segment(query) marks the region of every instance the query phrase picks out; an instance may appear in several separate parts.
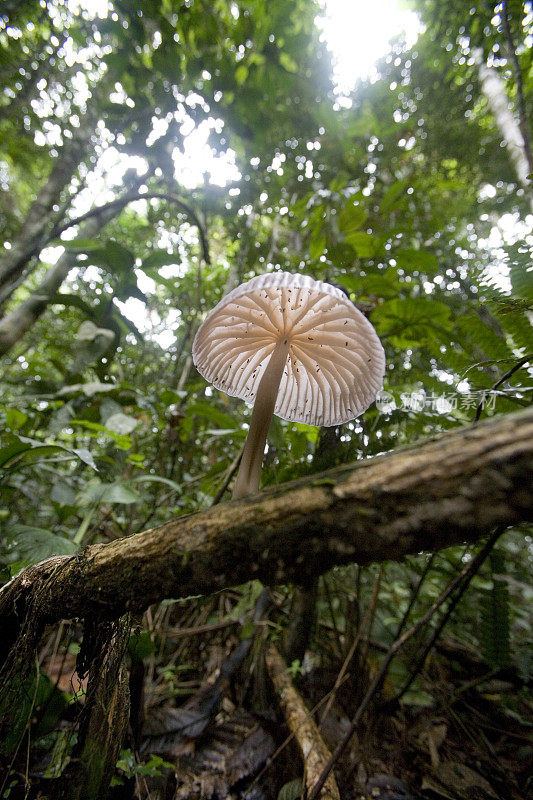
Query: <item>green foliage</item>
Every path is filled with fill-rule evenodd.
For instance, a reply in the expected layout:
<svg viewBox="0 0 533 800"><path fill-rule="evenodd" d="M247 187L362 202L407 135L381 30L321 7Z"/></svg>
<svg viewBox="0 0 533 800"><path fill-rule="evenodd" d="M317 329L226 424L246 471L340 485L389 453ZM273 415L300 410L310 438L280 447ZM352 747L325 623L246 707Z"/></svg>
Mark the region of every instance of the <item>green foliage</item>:
<svg viewBox="0 0 533 800"><path fill-rule="evenodd" d="M41 188L50 192L42 210L42 243L64 247L70 265L67 279L49 289L55 255L48 248L26 263L13 284L0 282L1 323L31 298L41 314L2 359L0 425L0 566L4 580L22 566L53 554L72 554L87 543L111 541L210 505L243 443L251 409L207 385L189 363L193 335L204 316L236 283L268 270L300 271L342 287L377 327L388 357L384 388L396 406L373 406L360 418L328 432L276 419L271 428L262 485L275 484L352 460L368 458L472 420L481 397L533 349L531 255L526 230L531 196L518 187L514 167L482 91L472 47L505 79L513 110L517 87L504 55L504 36L492 8L478 4L473 15L456 3L415 2L426 27L411 50L399 39L378 65L376 79L360 81L344 103L332 91L330 58L314 23L318 5L310 0L155 2L114 4L114 13L89 19L62 3L8 3L1 29L0 201L3 241L15 246L20 226ZM468 600L475 613L459 615L453 631L481 642L487 663L525 662L520 641L531 635L516 586L525 584L524 551L512 534L506 540L503 566L474 586ZM408 602L410 583L424 565L421 558L386 567L390 580L381 587L373 637L388 645ZM208 172L192 186L175 163L186 152L186 130L203 126L214 154L235 161L234 177L221 187ZM485 413L507 413L531 401L531 365L525 362L487 400ZM343 603L353 590L354 572L336 572L331 606L319 598L319 615L331 625L346 617ZM438 559L419 602L430 601L460 566L461 550L454 548ZM530 107L533 84L527 77L531 20L513 12L511 23L523 70L526 107ZM247 616L261 588L254 583L239 589L229 617ZM103 223L94 234L68 223L93 207L95 187L105 186L94 221ZM488 244L504 213L517 222L501 248ZM129 642L134 658L151 652L152 639ZM375 576L371 568L360 576L362 596L370 594ZM126 203L139 192L160 197ZM87 93L72 90L82 74ZM210 250L207 264L198 224ZM119 166L104 175L108 158Z"/></svg>
<svg viewBox="0 0 533 800"><path fill-rule="evenodd" d="M496 550L491 553L490 561L492 586L484 591L485 599L481 620L480 639L486 661L492 667L502 668L508 666L511 652L510 645L510 603L508 586L505 580L505 561L501 552Z"/></svg>
<svg viewBox="0 0 533 800"><path fill-rule="evenodd" d="M116 767L126 778L130 779L137 775L154 777L162 775L162 769L172 769L174 765L164 760L159 756L155 755L151 755L146 761L138 762L132 750L128 749L122 749ZM118 775L114 779L111 785L119 785L123 782Z"/></svg>
<svg viewBox="0 0 533 800"><path fill-rule="evenodd" d="M279 791L277 798L277 800L297 800L301 797L303 789L303 783L301 779L295 779L283 785Z"/></svg>
<svg viewBox="0 0 533 800"><path fill-rule="evenodd" d="M70 698L64 693L58 690L52 681L40 670L36 675L34 671L29 675L21 678L22 683L21 687L15 687L18 697L22 698L14 714L12 709L1 708L3 719L12 721L9 732L0 744L2 755L9 755L19 747L28 725L31 725L31 734L33 738L45 736L55 729L56 725L70 703Z"/></svg>

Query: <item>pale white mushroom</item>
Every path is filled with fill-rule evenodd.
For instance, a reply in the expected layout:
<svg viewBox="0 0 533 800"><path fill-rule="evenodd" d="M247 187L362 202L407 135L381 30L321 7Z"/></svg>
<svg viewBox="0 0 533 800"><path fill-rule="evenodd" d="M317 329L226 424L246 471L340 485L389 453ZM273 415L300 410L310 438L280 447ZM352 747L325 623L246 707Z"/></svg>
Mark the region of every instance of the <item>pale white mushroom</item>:
<svg viewBox="0 0 533 800"><path fill-rule="evenodd" d="M320 426L333 426L355 418L368 408L381 388L385 366L385 357L381 343L372 325L342 291L328 284L300 274L277 272L258 276L234 289L209 313L195 337L192 354L197 369L215 387L255 405L233 494L234 499L258 491L262 461L267 435L273 413L284 419Z"/></svg>

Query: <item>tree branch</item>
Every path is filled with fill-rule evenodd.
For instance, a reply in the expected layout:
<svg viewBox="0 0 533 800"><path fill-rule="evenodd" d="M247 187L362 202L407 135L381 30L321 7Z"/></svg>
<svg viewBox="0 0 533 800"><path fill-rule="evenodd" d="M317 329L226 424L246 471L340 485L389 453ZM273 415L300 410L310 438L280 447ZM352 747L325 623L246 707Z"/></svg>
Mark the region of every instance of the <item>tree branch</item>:
<svg viewBox="0 0 533 800"><path fill-rule="evenodd" d="M158 192L150 192L142 193L134 192L110 202L94 208L80 216L55 227L49 235L45 244L49 244L67 230L78 225L95 216L107 213L117 207L120 212L127 205L138 200L159 199L175 204L191 219L198 230L201 244L202 257L206 264L210 265L209 247L203 225L194 210L178 197L172 193ZM68 248L68 242L64 243Z"/></svg>
<svg viewBox="0 0 533 800"><path fill-rule="evenodd" d="M338 564L399 560L408 553L436 550L461 541L473 542L497 526L507 526L533 519L533 493L529 490L533 464L533 408L444 434L427 442L363 462L352 464L264 491L255 496L222 504L197 514L177 518L160 527L112 542L90 546L74 557L56 556L26 569L0 591L0 660L16 639L27 609L36 607L41 625L62 619L95 615L114 619L129 610L138 611L165 598L210 593L257 577L268 585L290 582L302 583Z"/></svg>

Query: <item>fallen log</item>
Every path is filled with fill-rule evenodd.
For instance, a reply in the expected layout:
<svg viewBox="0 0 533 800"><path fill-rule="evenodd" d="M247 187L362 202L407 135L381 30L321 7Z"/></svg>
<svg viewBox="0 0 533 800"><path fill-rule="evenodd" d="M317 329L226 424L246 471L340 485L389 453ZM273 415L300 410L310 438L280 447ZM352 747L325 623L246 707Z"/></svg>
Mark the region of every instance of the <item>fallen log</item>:
<svg viewBox="0 0 533 800"><path fill-rule="evenodd" d="M200 513L174 519L165 525L109 543L92 545L75 556L53 557L24 570L0 590L0 663L10 650L29 611L39 626L68 618L92 616L113 619L129 611L138 612L165 598L211 593L256 577L268 585L290 582L305 584L334 565L398 560L408 553L436 550L461 541L473 542L497 526L508 526L533 519L533 494L530 487L533 470L533 408L520 412L442 434L434 439L387 454L265 490L247 498L222 504Z"/></svg>

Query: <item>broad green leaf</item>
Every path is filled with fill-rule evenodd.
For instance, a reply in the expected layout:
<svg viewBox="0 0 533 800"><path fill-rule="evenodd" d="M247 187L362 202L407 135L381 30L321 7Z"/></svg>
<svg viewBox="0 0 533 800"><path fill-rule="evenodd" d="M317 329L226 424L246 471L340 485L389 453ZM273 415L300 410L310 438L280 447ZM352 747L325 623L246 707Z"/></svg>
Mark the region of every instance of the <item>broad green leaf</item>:
<svg viewBox="0 0 533 800"><path fill-rule="evenodd" d="M339 227L345 234L349 234L358 230L363 224L367 218L368 215L366 210L358 199L350 199L339 215Z"/></svg>
<svg viewBox="0 0 533 800"><path fill-rule="evenodd" d="M160 399L162 403L169 406L174 404L178 404L182 401L187 397L187 392L180 390L181 391L176 391L167 388L163 390L160 394Z"/></svg>
<svg viewBox="0 0 533 800"><path fill-rule="evenodd" d="M27 414L23 412L16 408L5 408L6 416L6 422L9 429L13 431L18 429L25 423L28 418Z"/></svg>
<svg viewBox="0 0 533 800"><path fill-rule="evenodd" d="M135 258L132 252L127 248L113 240L108 240L104 246L90 252L88 262L96 266L99 266L111 272L118 273L125 273L133 270Z"/></svg>
<svg viewBox="0 0 533 800"><path fill-rule="evenodd" d="M416 271L424 273L431 277L435 276L439 270L439 265L437 256L424 250L408 249L399 249L394 252L393 256L397 263L397 266L403 269L408 273L412 273Z"/></svg>
<svg viewBox="0 0 533 800"><path fill-rule="evenodd" d="M71 541L55 534L51 530L16 523L6 530L10 543L10 549L16 550L18 557L17 567L26 566L43 560L53 555L70 555L76 552L77 546Z"/></svg>
<svg viewBox="0 0 533 800"><path fill-rule="evenodd" d="M83 428L89 431L91 435L96 436L99 434L104 434L112 438L118 448L124 450L129 450L132 446L132 441L129 435L117 433L98 423L85 420L71 420L69 424L72 426Z"/></svg>
<svg viewBox="0 0 533 800"><path fill-rule="evenodd" d="M382 213L386 213L394 209L395 206L399 204L404 197L409 184L407 180L399 180L394 183L388 188L383 197L381 202L380 209Z"/></svg>
<svg viewBox="0 0 533 800"><path fill-rule="evenodd" d="M346 243L352 247L358 256L362 258L371 257L376 253L380 242L371 234L357 231L348 234L345 239Z"/></svg>
<svg viewBox="0 0 533 800"><path fill-rule="evenodd" d="M318 440L320 429L319 427L315 426L308 425L303 423L295 423L296 430L300 432L304 433L309 442L314 443Z"/></svg>
<svg viewBox="0 0 533 800"><path fill-rule="evenodd" d="M235 420L230 416L220 411L213 405L203 402L199 402L186 405L186 414L192 417L199 416L204 417L215 423L221 428L230 429L235 430Z"/></svg>
<svg viewBox="0 0 533 800"><path fill-rule="evenodd" d="M309 246L309 254L311 259L317 259L323 254L326 247L326 238L324 234L320 232L313 234Z"/></svg>
<svg viewBox="0 0 533 800"><path fill-rule="evenodd" d="M80 238L69 240L58 240L57 244L62 245L66 249L73 252L86 253L101 249L101 243L93 240Z"/></svg>
<svg viewBox="0 0 533 800"><path fill-rule="evenodd" d="M96 470L97 468L91 453L86 448L68 448L61 445L51 444L45 444L29 438L12 433L10 437L5 437L3 441L3 445L0 449L0 468L5 469L11 469L17 463L27 456L36 457L40 457L59 452L66 453L72 457L78 458L86 464Z"/></svg>
<svg viewBox="0 0 533 800"><path fill-rule="evenodd" d="M132 488L128 485L122 482L118 482L106 484L98 481L90 481L84 488L80 496L79 501L81 505L100 504L111 504L115 503L128 505L137 502L141 499L139 494Z"/></svg>
<svg viewBox="0 0 533 800"><path fill-rule="evenodd" d="M513 293L517 296L533 304L533 264L525 268L520 264L512 266L510 270L510 278L513 289Z"/></svg>
<svg viewBox="0 0 533 800"><path fill-rule="evenodd" d="M361 278L362 293L366 295L375 295L382 298L386 298L397 297L399 289L398 281L391 277L384 275L371 274Z"/></svg>
<svg viewBox="0 0 533 800"><path fill-rule="evenodd" d="M170 253L165 250L156 250L143 260L141 269L146 270L156 270L163 266L172 265L179 265L181 262L181 257L173 253Z"/></svg>
<svg viewBox="0 0 533 800"><path fill-rule="evenodd" d="M372 321L381 335L397 347L417 347L435 338L442 330L449 328L450 309L447 305L438 301L422 298L408 298L389 299L375 308L372 317Z"/></svg>
<svg viewBox="0 0 533 800"><path fill-rule="evenodd" d="M347 275L343 274L337 278L338 282L347 289L351 292L355 292L356 294L360 294L362 290L362 278L352 275Z"/></svg>
<svg viewBox="0 0 533 800"><path fill-rule="evenodd" d="M107 418L105 425L106 429L119 434L129 434L138 426L139 422L138 420L121 412L113 414Z"/></svg>

